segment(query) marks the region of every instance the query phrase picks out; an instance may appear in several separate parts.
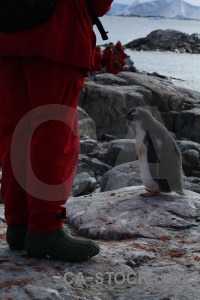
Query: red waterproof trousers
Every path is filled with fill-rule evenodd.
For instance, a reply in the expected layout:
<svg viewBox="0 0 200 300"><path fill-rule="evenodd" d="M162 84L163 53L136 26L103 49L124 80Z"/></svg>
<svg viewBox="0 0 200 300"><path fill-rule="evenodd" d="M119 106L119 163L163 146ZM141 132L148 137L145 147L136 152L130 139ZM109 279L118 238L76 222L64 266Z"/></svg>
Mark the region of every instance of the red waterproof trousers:
<svg viewBox="0 0 200 300"><path fill-rule="evenodd" d="M5 215L8 225L12 226L23 225L27 225L29 231L41 233L48 232L59 229L63 226L63 220L65 217L65 210L60 206L66 202L70 192L75 174L78 155L79 143L79 137L77 134L77 106L80 90L83 86L84 80L84 69L57 62L43 57L35 56L30 57L0 57L0 80L1 84L0 95L0 159L2 167L2 196L5 207ZM70 113L70 124L52 115L43 122L43 116L39 113L40 107L42 112L48 111L48 105L55 105L55 110L65 107ZM30 165L37 179L44 184L44 190L37 190L37 185L32 178L30 171ZM24 141L31 137L30 148L26 147ZM44 197L43 193L51 185L49 200L48 197L48 192ZM17 171L18 178L14 175L12 159L14 162L14 167ZM24 120L19 130L15 131L20 121ZM13 133L14 131L14 148L10 151L13 140ZM28 118L24 118L28 112Z"/></svg>

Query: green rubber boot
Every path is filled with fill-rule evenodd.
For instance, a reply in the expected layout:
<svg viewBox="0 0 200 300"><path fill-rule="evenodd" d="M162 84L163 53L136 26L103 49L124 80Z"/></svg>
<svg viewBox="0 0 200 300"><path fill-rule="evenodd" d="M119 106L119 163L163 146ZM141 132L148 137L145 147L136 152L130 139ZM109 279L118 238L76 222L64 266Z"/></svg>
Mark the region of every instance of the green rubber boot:
<svg viewBox="0 0 200 300"><path fill-rule="evenodd" d="M15 250L23 250L24 248L25 239L27 228L27 226L23 225L25 226L9 226L7 227L6 236L6 240L9 245L10 249Z"/></svg>
<svg viewBox="0 0 200 300"><path fill-rule="evenodd" d="M29 256L38 257L43 257L48 256L52 257L57 258L71 262L76 262L86 260L98 254L100 251L99 245L95 242L91 240L78 238L73 237L68 234L64 228L47 233L35 233L27 232L25 243L25 249Z"/></svg>

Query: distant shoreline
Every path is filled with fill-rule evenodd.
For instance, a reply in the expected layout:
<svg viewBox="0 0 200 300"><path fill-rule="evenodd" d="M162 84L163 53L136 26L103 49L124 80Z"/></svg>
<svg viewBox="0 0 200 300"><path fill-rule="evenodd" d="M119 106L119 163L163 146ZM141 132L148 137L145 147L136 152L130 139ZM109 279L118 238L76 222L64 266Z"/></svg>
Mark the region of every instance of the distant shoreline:
<svg viewBox="0 0 200 300"><path fill-rule="evenodd" d="M183 18L169 18L158 16L154 15L156 16L149 16L133 15L115 15L107 13L106 16L113 17L126 17L143 18L152 19L156 20L154 18L158 18L157 20L178 20L182 21L180 20L187 21L195 21L200 22L200 20L199 19Z"/></svg>

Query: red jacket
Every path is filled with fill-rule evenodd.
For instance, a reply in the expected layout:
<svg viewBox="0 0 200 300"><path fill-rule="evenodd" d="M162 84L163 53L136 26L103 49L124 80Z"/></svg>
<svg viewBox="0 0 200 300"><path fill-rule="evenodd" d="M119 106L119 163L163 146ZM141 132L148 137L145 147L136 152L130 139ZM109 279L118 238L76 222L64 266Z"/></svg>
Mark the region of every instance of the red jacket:
<svg viewBox="0 0 200 300"><path fill-rule="evenodd" d="M111 62L111 73L116 74L117 74L122 71L123 66L125 65L124 59L129 57L124 51L124 50L120 48L115 46L113 49L113 52Z"/></svg>
<svg viewBox="0 0 200 300"><path fill-rule="evenodd" d="M96 48L94 51L94 64L92 68L92 71L101 71L102 69L101 60L102 62L102 55L99 49Z"/></svg>
<svg viewBox="0 0 200 300"><path fill-rule="evenodd" d="M106 71L107 73L111 73L111 69L112 69L111 65L112 51L109 47L106 47L106 48L103 53L103 58L105 59L106 65Z"/></svg>
<svg viewBox="0 0 200 300"><path fill-rule="evenodd" d="M95 48L96 39L92 27L92 21L87 6L86 0L63 0L56 8L51 19L36 28L14 33L4 33L0 32L0 56L30 56L37 55L42 56L71 65L90 69L93 58L93 51ZM93 5L98 16L102 16L108 11L113 0L93 0Z"/></svg>

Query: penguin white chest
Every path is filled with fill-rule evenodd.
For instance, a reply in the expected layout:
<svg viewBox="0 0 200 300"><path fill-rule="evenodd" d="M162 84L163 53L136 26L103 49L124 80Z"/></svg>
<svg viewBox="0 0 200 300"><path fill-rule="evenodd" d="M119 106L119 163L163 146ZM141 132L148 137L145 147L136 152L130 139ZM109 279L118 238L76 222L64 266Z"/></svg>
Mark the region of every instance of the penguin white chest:
<svg viewBox="0 0 200 300"><path fill-rule="evenodd" d="M159 191L159 187L156 181L154 181L150 173L148 160L147 157L147 153L148 151L147 146L144 142L146 131L141 127L141 123L137 121L136 126L136 144L138 157L140 165L140 168L141 178L146 189L153 192L157 192Z"/></svg>

